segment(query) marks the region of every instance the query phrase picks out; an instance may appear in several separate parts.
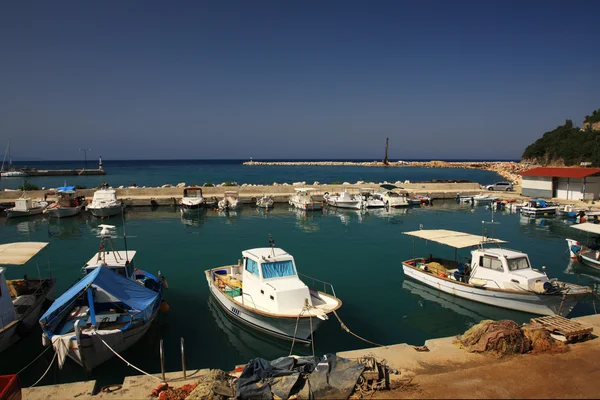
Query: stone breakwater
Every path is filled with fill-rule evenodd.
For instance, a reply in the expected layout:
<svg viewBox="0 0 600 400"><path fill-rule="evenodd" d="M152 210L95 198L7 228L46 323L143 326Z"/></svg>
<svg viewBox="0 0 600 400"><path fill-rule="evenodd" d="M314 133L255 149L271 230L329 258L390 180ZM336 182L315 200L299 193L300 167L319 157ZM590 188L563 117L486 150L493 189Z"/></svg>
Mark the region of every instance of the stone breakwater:
<svg viewBox="0 0 600 400"><path fill-rule="evenodd" d="M446 162L446 161L396 161L396 162L390 162L387 167L463 168L463 169L481 169L495 172L510 182L516 185L521 185L521 176L518 174L535 166L530 164L518 163L517 162L485 161L486 162L464 161L464 162ZM350 162L350 161L286 161L286 162L261 162L261 161L249 161L242 164L248 166L364 166L364 167L386 167L382 162L372 161L372 162Z"/></svg>

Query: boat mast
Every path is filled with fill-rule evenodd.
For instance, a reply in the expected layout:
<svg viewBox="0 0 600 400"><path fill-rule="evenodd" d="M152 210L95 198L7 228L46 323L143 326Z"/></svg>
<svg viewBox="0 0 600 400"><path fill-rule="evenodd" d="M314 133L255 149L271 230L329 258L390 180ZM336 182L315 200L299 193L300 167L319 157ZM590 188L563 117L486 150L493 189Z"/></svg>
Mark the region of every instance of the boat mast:
<svg viewBox="0 0 600 400"><path fill-rule="evenodd" d="M383 160L383 164L387 166L388 164L389 166L388 151L388 144L389 138L386 138L385 155L384 159Z"/></svg>
<svg viewBox="0 0 600 400"><path fill-rule="evenodd" d="M7 148L6 148L3 160L2 165L0 169L0 171L4 171L4 166L7 154L9 155L9 163L10 161L10 137L8 140Z"/></svg>

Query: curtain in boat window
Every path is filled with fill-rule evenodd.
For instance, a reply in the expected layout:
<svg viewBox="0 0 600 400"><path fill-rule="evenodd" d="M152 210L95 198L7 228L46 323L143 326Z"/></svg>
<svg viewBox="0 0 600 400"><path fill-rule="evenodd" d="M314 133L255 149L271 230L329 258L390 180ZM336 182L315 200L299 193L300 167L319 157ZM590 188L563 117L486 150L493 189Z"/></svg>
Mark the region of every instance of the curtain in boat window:
<svg viewBox="0 0 600 400"><path fill-rule="evenodd" d="M246 261L246 270L258 276L259 275L258 268L258 264L253 260L248 258Z"/></svg>
<svg viewBox="0 0 600 400"><path fill-rule="evenodd" d="M263 278L273 278L280 277L291 276L295 275L295 271L291 260L286 261L266 263L262 263L262 268Z"/></svg>

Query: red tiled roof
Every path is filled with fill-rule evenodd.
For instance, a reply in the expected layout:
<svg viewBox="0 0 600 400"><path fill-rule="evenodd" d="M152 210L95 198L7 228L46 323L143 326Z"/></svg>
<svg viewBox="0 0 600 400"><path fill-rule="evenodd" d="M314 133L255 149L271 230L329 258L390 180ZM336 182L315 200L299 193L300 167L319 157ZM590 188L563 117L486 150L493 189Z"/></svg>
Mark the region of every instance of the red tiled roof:
<svg viewBox="0 0 600 400"><path fill-rule="evenodd" d="M571 178L581 178L586 177L597 174L600 174L600 168L571 168L549 167L538 167L521 173L520 176L543 176L548 177Z"/></svg>

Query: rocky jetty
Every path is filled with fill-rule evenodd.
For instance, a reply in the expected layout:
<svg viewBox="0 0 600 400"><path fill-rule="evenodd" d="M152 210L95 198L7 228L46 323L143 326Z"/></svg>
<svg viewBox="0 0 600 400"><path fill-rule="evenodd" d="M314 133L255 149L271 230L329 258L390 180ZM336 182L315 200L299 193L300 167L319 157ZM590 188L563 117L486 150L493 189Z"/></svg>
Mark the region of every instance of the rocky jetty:
<svg viewBox="0 0 600 400"><path fill-rule="evenodd" d="M243 163L244 165L255 166L353 166L376 167L414 167L437 168L452 168L475 169L480 169L492 171L497 173L508 181L516 185L521 185L521 177L519 174L524 171L535 167L535 165L524 163L497 161L473 162L468 161L462 162L450 162L435 160L430 161L402 161L390 162L387 166L380 161L364 162L336 161L283 161L271 162L251 161Z"/></svg>

